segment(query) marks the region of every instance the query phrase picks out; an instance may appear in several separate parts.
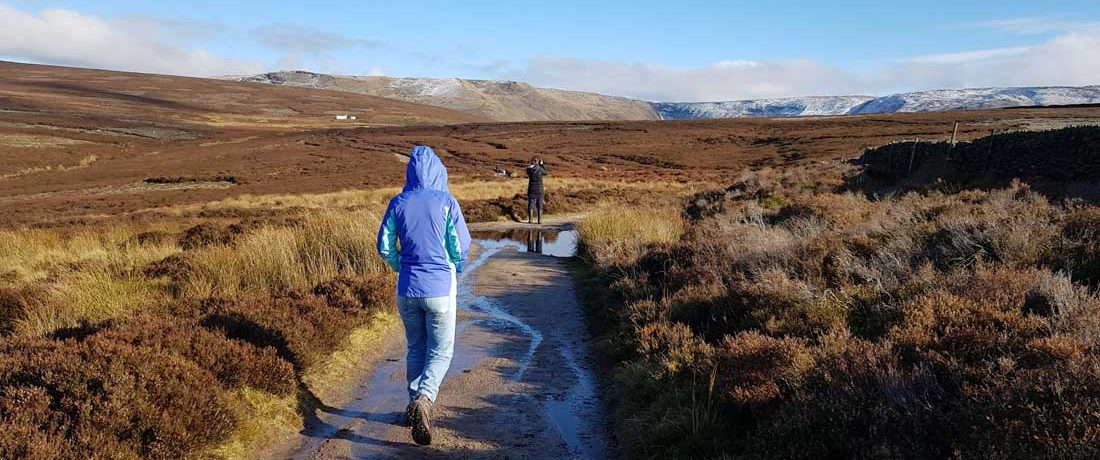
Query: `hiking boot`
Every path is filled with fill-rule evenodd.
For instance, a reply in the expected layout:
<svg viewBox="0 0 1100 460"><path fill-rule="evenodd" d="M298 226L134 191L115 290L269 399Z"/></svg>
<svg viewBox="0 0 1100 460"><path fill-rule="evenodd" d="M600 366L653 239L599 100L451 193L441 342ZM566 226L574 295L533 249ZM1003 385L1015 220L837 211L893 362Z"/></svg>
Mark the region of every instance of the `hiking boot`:
<svg viewBox="0 0 1100 460"><path fill-rule="evenodd" d="M417 444L425 446L430 445L432 441L431 428L431 420L432 402L426 395L420 395L409 405L412 409L409 421L411 425L413 439Z"/></svg>
<svg viewBox="0 0 1100 460"><path fill-rule="evenodd" d="M406 408L404 416L400 421L400 425L404 427L412 427L411 421L413 420L413 416L416 406L415 401L410 401Z"/></svg>

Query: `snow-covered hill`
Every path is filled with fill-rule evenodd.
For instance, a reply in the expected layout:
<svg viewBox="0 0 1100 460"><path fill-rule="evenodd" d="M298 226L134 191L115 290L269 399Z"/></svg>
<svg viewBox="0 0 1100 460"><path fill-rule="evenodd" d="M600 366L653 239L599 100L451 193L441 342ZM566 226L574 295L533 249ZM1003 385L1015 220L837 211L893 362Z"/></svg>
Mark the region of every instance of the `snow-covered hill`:
<svg viewBox="0 0 1100 460"><path fill-rule="evenodd" d="M241 81L336 90L390 98L459 110L481 115L498 121L605 120L655 120L659 117L649 102L626 98L589 93L535 87L524 82L446 78L398 78L379 76L339 76L300 71L284 71L250 76L234 76L225 78Z"/></svg>
<svg viewBox="0 0 1100 460"><path fill-rule="evenodd" d="M449 78L399 78L376 76L339 76L300 71L283 71L250 76L225 77L234 80L335 90L366 94L455 109L477 114L499 121L596 120L704 119L713 118L827 116L982 109L1022 106L1044 106L1100 103L1100 86L992 88L934 90L882 96L829 96L765 99L721 102L655 103L620 97L536 87L524 82Z"/></svg>
<svg viewBox="0 0 1100 460"><path fill-rule="evenodd" d="M848 115L983 109L1024 106L1044 106L1100 103L1100 86L1080 87L1045 87L989 88L926 91L897 94L881 97L854 96L818 97L750 100L725 102L675 103L654 103L654 107L663 119L728 118L766 116L777 117L823 115Z"/></svg>
<svg viewBox="0 0 1100 460"><path fill-rule="evenodd" d="M874 99L852 109L847 114L864 114L910 112L920 112L1029 106L1040 106L1086 104L1100 103L1100 86L1087 86L1085 87L1041 87L989 88L946 90L936 90L897 94Z"/></svg>
<svg viewBox="0 0 1100 460"><path fill-rule="evenodd" d="M733 118L742 117L783 117L821 115L840 115L848 113L852 109L875 99L869 96L839 96L837 97L816 97L767 99L721 102L677 103L654 103L654 107L663 119Z"/></svg>

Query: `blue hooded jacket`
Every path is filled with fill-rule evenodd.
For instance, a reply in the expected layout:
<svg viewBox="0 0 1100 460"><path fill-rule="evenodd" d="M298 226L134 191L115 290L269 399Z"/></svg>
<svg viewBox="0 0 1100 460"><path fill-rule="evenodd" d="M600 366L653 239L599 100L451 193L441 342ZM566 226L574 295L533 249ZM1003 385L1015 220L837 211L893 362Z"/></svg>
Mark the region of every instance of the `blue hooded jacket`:
<svg viewBox="0 0 1100 460"><path fill-rule="evenodd" d="M471 238L458 202L448 191L446 170L440 159L430 147L418 146L412 149L406 173L406 182L402 192L390 201L377 236L377 248L380 255L394 270L399 272L397 295L407 297L439 297L453 295L456 288L455 273L460 272L467 256Z"/></svg>

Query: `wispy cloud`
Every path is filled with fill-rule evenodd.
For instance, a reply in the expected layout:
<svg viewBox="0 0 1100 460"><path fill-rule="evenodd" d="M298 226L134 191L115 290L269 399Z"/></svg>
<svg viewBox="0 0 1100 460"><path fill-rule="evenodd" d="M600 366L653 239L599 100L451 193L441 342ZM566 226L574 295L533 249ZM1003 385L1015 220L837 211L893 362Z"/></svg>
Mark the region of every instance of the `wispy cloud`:
<svg viewBox="0 0 1100 460"><path fill-rule="evenodd" d="M928 55L918 56L905 59L902 61L914 64L955 64L1001 57L1015 56L1024 54L1033 49L1032 47L1010 47L1008 48L1002 48Z"/></svg>
<svg viewBox="0 0 1100 460"><path fill-rule="evenodd" d="M279 23L261 26L252 31L253 37L264 46L283 54L276 66L281 69L299 68L311 64L321 64L326 67L339 69L345 67L344 63L332 56L334 52L357 48L379 50L406 56L430 63L436 63L442 60L440 56L413 50L382 41L353 37L316 28L311 26L288 23Z"/></svg>
<svg viewBox="0 0 1100 460"><path fill-rule="evenodd" d="M227 27L222 22L194 19L153 17L149 16L126 16L121 18L110 20L111 23L134 35L143 36L154 36L166 41L211 39L227 31Z"/></svg>
<svg viewBox="0 0 1100 460"><path fill-rule="evenodd" d="M968 25L973 27L993 29L1016 34L1035 34L1056 33L1087 29L1094 29L1100 27L1100 22L1092 21L1074 21L1041 17L1019 17L1015 18L994 19L975 22Z"/></svg>
<svg viewBox="0 0 1100 460"><path fill-rule="evenodd" d="M330 54L336 51L358 47L373 48L388 47L383 43L371 40L356 38L326 31L310 26L286 23L280 23L261 26L253 30L253 34L259 43L283 54L276 66L283 69L293 69L305 67L307 58L321 62L327 67L340 67L338 62Z"/></svg>
<svg viewBox="0 0 1100 460"><path fill-rule="evenodd" d="M123 20L112 20L65 9L46 9L36 14L23 11L5 3L0 3L0 54L34 62L183 75L211 76L232 73L256 72L264 67L255 60L234 59L218 56L203 48L186 46L171 38L180 32L183 22L172 25L168 22L151 18L130 18Z"/></svg>
<svg viewBox="0 0 1100 460"><path fill-rule="evenodd" d="M322 30L314 27L295 24L281 23L262 26L254 30L254 34L261 43L273 49L291 53L315 55L320 55L337 50L361 46L373 48L383 46L380 42L370 40L354 38Z"/></svg>

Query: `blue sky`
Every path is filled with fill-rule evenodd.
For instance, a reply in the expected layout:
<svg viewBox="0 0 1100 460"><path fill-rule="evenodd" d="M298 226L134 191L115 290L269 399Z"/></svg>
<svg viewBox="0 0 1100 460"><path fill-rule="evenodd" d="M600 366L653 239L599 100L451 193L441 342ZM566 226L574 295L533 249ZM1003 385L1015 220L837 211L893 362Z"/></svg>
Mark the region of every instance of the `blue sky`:
<svg viewBox="0 0 1100 460"><path fill-rule="evenodd" d="M203 76L294 68L349 74L515 79L545 86L600 92L656 100L703 100L889 92L971 86L1100 84L1100 9L1100 1L832 1L828 2L586 1L525 2L521 1L322 1L302 2L240 1L0 1L0 56L12 60Z"/></svg>

